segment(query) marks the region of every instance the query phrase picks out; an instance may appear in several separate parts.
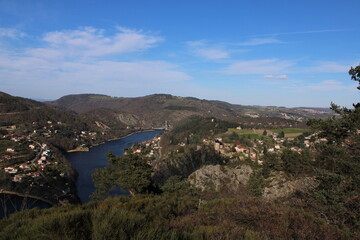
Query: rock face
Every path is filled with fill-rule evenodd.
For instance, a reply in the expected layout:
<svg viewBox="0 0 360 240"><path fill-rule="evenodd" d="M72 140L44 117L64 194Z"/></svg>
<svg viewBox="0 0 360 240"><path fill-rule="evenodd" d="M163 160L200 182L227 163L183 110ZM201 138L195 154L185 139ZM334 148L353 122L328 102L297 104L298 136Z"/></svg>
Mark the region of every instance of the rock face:
<svg viewBox="0 0 360 240"><path fill-rule="evenodd" d="M186 178L190 175L195 171L200 169L204 166L222 164L224 164L226 161L212 146L204 145L196 148L191 148L185 149L185 153L180 155L174 156L167 156L155 162L154 167L156 171L153 175L153 180L157 183L162 184L171 176L177 175Z"/></svg>
<svg viewBox="0 0 360 240"><path fill-rule="evenodd" d="M274 176L269 179L269 183L267 187L265 187L263 195L264 198L269 200L273 200L281 198L289 197L290 196L296 192L307 192L315 188L319 185L319 181L317 181L315 177L304 177L294 180L287 180L285 176L285 174L280 172L275 176Z"/></svg>
<svg viewBox="0 0 360 240"><path fill-rule="evenodd" d="M246 185L253 171L251 167L247 165L243 165L237 168L231 168L226 166L218 165L207 165L196 171L191 174L188 178L189 182L196 187L202 190L213 190L218 191L223 188L226 188L233 191L236 191L240 185Z"/></svg>

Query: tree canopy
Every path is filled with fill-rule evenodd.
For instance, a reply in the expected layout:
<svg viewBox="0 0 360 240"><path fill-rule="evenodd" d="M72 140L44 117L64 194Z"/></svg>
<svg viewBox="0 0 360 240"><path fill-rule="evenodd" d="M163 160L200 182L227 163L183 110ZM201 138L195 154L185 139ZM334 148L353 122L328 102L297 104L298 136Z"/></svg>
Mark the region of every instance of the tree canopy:
<svg viewBox="0 0 360 240"><path fill-rule="evenodd" d="M358 232L360 231L360 207L359 203L360 189L360 131L360 103L354 103L352 109L341 107L332 102L331 109L338 115L327 119L312 119L307 124L316 131L319 137L325 138L327 142L317 144L317 155L315 159L315 163L319 170L318 178L321 182L315 197L318 202L319 211L324 213L330 221L340 226L346 225ZM360 82L360 65L354 68L351 68L349 72L351 79ZM360 90L360 86L356 87Z"/></svg>
<svg viewBox="0 0 360 240"><path fill-rule="evenodd" d="M113 153L108 153L107 157L110 165L103 169L99 169L95 170L93 174L93 178L95 183L96 191L93 195L93 199L102 199L106 197L110 191L114 189L115 187L119 187L124 190L128 190L132 196L138 193L146 193L152 190L152 182L151 177L152 169L149 163L150 159L146 157L139 154L130 154L119 157L116 157Z"/></svg>

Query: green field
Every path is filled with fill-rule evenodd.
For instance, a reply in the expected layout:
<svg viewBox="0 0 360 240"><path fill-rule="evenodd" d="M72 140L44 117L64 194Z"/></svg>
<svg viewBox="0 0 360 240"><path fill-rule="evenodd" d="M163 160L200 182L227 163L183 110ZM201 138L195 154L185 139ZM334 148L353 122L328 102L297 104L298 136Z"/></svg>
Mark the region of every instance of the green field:
<svg viewBox="0 0 360 240"><path fill-rule="evenodd" d="M262 134L264 130L262 129L253 129L255 130L249 129L241 129L241 130L233 128L229 128L231 129L228 129L228 133L230 133L230 134L234 132L239 135L250 134L262 135Z"/></svg>
<svg viewBox="0 0 360 240"><path fill-rule="evenodd" d="M241 130L233 128L229 128L227 132L229 134L235 133L239 135L247 136L251 136L248 138L255 139L262 139L263 137L263 135L264 129L241 129ZM294 138L306 132L309 132L309 129L293 128L285 128L281 129L268 129L266 130L268 134L273 132L278 134L282 132L284 132L286 138Z"/></svg>
<svg viewBox="0 0 360 240"><path fill-rule="evenodd" d="M309 130L308 129L294 128L286 128L282 129L271 129L270 131L275 133L279 133L284 132L286 134L301 133L309 132Z"/></svg>

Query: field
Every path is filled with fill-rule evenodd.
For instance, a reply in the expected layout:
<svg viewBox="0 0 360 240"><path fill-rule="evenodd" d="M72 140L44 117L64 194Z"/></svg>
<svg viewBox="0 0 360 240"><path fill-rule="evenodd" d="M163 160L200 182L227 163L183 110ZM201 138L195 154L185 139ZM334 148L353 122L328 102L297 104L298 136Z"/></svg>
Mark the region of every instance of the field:
<svg viewBox="0 0 360 240"><path fill-rule="evenodd" d="M237 129L229 128L227 134L235 133L239 135L243 135L250 136L251 139L260 139L263 135L264 129ZM286 138L294 138L304 133L309 131L308 129L294 128L285 128L283 129L268 129L266 130L268 134L271 133L279 133L284 132Z"/></svg>
<svg viewBox="0 0 360 240"><path fill-rule="evenodd" d="M271 132L278 133L284 132L285 133L285 137L288 138L294 138L301 135L306 132L310 132L309 131L308 129L292 128L285 128L283 129L272 129Z"/></svg>
<svg viewBox="0 0 360 240"><path fill-rule="evenodd" d="M229 130L228 128L228 133L230 133L230 134L234 132L239 135L249 134L253 134L262 135L264 130L262 129L243 129L239 130L239 129L230 128Z"/></svg>
<svg viewBox="0 0 360 240"><path fill-rule="evenodd" d="M271 129L271 131L275 133L279 133L284 132L286 134L288 134L301 133L301 134L309 131L308 129L292 128L285 128L283 129Z"/></svg>

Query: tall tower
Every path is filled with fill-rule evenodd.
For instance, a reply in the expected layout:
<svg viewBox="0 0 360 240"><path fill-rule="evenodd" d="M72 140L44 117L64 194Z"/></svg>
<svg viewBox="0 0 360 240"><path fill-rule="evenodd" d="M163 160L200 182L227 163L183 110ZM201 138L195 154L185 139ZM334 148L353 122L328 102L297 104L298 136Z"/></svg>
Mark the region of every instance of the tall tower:
<svg viewBox="0 0 360 240"><path fill-rule="evenodd" d="M168 131L170 127L169 122L167 121L165 121L165 126L164 127L166 131Z"/></svg>

